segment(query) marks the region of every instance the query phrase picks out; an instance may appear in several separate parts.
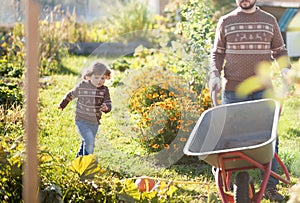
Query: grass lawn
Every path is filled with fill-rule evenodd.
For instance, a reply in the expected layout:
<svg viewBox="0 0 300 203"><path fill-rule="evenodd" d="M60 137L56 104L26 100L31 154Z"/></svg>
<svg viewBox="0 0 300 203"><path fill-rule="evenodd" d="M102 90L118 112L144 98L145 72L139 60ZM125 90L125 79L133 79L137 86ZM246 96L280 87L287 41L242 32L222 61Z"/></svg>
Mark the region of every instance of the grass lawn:
<svg viewBox="0 0 300 203"><path fill-rule="evenodd" d="M137 141L138 131L137 124L137 120L134 115L130 114L127 108L127 93L123 86L113 87L109 81L107 84L110 88L113 105L113 111L103 116L97 137L95 151L101 165L106 168L117 172L127 178L131 178L144 175L151 176L159 179L172 181L187 192L182 196L186 196L188 202L221 202L211 172L211 167L195 158L184 157L175 164L168 168L158 167L153 164L145 155L145 150L141 147ZM41 79L41 86L39 94L40 109L39 118L40 129L39 138L39 142L41 146L46 146L50 149L52 153L56 154L62 159L66 161L66 165L74 159L80 144L80 140L74 122L75 102L70 103L63 111L58 110L58 105L64 94L72 88L79 80L79 74L82 69L88 62L86 57L75 57L71 56L63 61L65 69L63 74L57 74L47 77ZM278 133L280 141L280 151L279 155L290 171L291 179L291 185L287 186L281 183L279 186L280 191L289 199L289 188L299 181L300 173L300 132L299 128L300 124L300 95L290 95L285 99L283 109L278 128ZM254 179L259 179L258 174ZM261 202L269 202L267 199Z"/></svg>

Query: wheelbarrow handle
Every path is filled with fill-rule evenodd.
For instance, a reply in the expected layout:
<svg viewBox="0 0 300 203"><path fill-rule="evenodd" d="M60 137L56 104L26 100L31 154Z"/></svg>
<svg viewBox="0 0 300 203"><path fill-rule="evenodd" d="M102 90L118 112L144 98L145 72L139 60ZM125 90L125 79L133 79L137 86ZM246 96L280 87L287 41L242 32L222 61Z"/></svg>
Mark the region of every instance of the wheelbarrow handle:
<svg viewBox="0 0 300 203"><path fill-rule="evenodd" d="M211 93L211 97L214 108L215 107L219 105L218 102L217 95L217 91L216 90L212 90Z"/></svg>

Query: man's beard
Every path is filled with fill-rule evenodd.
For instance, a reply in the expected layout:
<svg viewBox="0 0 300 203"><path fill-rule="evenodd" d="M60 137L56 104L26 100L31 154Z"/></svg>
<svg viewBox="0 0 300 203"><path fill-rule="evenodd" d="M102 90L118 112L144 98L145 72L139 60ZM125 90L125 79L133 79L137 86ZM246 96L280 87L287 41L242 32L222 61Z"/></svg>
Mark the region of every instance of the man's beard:
<svg viewBox="0 0 300 203"><path fill-rule="evenodd" d="M241 4L239 5L242 9L247 10L252 9L255 5L256 1L255 1L251 4L248 5L250 6L243 6L243 2L248 1L246 0L243 1L239 3Z"/></svg>

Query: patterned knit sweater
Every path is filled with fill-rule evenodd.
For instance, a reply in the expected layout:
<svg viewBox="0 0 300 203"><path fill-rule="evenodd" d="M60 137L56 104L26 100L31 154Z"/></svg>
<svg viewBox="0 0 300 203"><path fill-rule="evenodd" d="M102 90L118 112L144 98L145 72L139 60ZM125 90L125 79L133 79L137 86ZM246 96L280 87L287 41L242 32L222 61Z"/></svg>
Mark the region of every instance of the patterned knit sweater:
<svg viewBox="0 0 300 203"><path fill-rule="evenodd" d="M109 110L103 113L107 113L111 111L112 107L109 90L107 86L96 87L89 81L82 81L72 90L65 95L60 104L60 108L65 108L69 102L76 98L77 98L76 113L75 120L82 120L91 123L96 124L100 124L100 120L101 118L102 112L100 111L101 105L105 103Z"/></svg>
<svg viewBox="0 0 300 203"><path fill-rule="evenodd" d="M246 13L237 8L228 14L220 18L217 27L214 45L211 55L211 65L210 69L211 77L220 76L222 70L224 70L224 76L226 80L225 89L231 91L235 91L237 86L243 81L248 78L255 75L255 71L258 65L262 62L271 62L272 59L277 59L282 56L287 56L287 52L275 17L257 7L256 11L252 13Z"/></svg>

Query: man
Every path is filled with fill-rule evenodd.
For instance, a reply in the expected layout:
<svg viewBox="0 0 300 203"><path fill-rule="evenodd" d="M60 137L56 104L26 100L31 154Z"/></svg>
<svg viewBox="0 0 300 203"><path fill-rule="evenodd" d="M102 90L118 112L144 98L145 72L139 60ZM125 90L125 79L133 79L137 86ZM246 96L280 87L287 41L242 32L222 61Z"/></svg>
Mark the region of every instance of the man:
<svg viewBox="0 0 300 203"><path fill-rule="evenodd" d="M220 76L224 73L224 89L222 93L222 104L232 103L251 100L262 99L267 91L272 86L269 78L266 83L265 80L253 80L248 87L247 94L242 96L238 94L241 86L247 81L252 78L259 77L258 73L262 63L271 65L271 59L275 59L282 68L282 77L286 76L290 68L289 58L275 17L268 13L262 10L256 6L256 0L236 0L237 8L226 15L220 18L216 30L214 46L212 50L211 57L210 78L209 85L210 91L220 92L221 88L221 83ZM270 176L267 187L265 191L265 197L273 201L281 201L285 198L277 192L276 186L279 180ZM273 158L272 165L272 170L276 172L278 167L277 161ZM265 81L260 84L253 83L260 83L260 81ZM278 142L275 150L277 151ZM269 67L266 67L267 72Z"/></svg>

